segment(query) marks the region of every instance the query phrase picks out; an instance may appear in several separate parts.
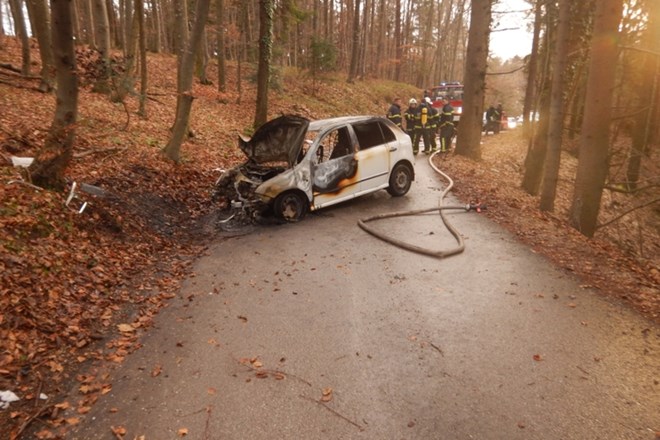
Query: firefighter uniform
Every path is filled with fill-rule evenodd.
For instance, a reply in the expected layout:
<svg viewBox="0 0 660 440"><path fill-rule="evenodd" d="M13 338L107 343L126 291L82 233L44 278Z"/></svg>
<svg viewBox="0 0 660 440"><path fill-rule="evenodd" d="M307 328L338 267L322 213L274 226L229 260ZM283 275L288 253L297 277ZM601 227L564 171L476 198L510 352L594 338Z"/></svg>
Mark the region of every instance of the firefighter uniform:
<svg viewBox="0 0 660 440"><path fill-rule="evenodd" d="M417 102L413 97L409 102L409 108L404 112L405 126L405 131L413 141L414 139L414 134L415 122L416 116L419 110L417 106ZM413 145L413 150L415 154L418 152L417 147L414 143Z"/></svg>
<svg viewBox="0 0 660 440"><path fill-rule="evenodd" d="M400 99L396 98L388 110L386 117L390 120L396 125L400 128L402 128L402 117L400 103Z"/></svg>
<svg viewBox="0 0 660 440"><path fill-rule="evenodd" d="M439 121L440 141L440 152L447 152L451 150L452 140L455 134L455 127L453 122L454 114L454 110L450 103L448 102L443 106Z"/></svg>
<svg viewBox="0 0 660 440"><path fill-rule="evenodd" d="M423 140L424 148L424 153L429 153L437 149L435 141L435 132L437 127L437 123L435 120L437 112L430 104L430 99L424 101L421 105L418 113L415 117L415 126L413 142L413 151L416 152L419 150L419 145L420 139Z"/></svg>

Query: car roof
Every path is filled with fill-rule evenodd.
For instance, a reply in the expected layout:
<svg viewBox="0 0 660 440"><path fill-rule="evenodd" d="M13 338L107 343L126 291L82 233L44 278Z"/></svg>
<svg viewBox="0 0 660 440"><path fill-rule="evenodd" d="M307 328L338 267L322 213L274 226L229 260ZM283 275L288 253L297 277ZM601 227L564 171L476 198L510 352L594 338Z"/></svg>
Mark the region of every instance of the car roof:
<svg viewBox="0 0 660 440"><path fill-rule="evenodd" d="M353 123L358 122L365 122L374 120L381 121L387 121L386 119L380 116L368 115L360 115L356 116L347 116L330 118L311 121L309 127L309 131L316 131Z"/></svg>

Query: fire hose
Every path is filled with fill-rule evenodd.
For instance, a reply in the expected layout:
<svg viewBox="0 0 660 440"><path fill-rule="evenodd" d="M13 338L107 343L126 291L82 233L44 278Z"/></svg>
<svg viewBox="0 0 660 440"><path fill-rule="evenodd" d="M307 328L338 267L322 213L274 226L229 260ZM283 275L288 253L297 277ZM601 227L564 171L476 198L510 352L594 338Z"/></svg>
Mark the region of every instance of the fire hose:
<svg viewBox="0 0 660 440"><path fill-rule="evenodd" d="M364 230L370 234L384 241L404 249L421 254L437 258L444 258L464 252L465 245L462 237L453 225L449 222L444 213L447 210L463 210L467 212L474 210L478 212L486 209L486 205L479 203L469 203L465 205L444 205L444 197L452 188L454 184L453 180L432 163L436 152L429 157L429 164L435 171L446 179L448 183L447 187L441 193L438 207L381 214L358 220L358 225ZM439 251L430 249L415 245L396 239L377 230L367 225L368 222L390 218L416 215L428 213L438 211L444 225L457 242L457 246L453 248Z"/></svg>

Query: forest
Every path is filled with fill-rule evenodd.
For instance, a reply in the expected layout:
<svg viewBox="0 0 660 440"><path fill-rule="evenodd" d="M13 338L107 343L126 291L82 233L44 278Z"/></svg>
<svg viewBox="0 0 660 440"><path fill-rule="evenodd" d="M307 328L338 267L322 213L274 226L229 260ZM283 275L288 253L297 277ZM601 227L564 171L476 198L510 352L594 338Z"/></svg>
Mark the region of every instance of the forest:
<svg viewBox="0 0 660 440"><path fill-rule="evenodd" d="M102 357L118 363L139 346L133 330L149 327L152 317L174 293L209 236L210 194L217 168L227 168L241 159L235 145L236 134L248 134L268 119L283 113L295 113L311 119L344 114L383 113L394 97L421 97L424 90L446 80L465 84L463 115L454 153L447 163L473 193L503 198L510 207L524 205L523 214L570 235L563 243L552 242L553 231L533 238L557 252L566 241L583 251L596 247L589 265L622 272L614 280L599 272L593 284L622 287L621 297L652 319L659 319L660 193L660 2L649 0L529 0L525 11L533 38L530 55L502 61L489 51L489 39L508 10L503 0L252 0L246 1L116 0L0 0L0 151L3 179L0 204L0 391L18 383L31 402L0 421L0 430L18 438L40 418L48 416L50 425L38 438L56 438L56 428L76 421L58 418L61 407L39 404L39 392L61 392L69 381L78 381L85 391L77 409L82 414L104 390L102 381L75 376L76 366ZM481 132L484 108L497 101L524 119L521 129L498 139ZM475 174L511 169L509 194L470 180ZM133 329L108 342L104 334L131 315ZM96 194L72 191L73 182L84 182L103 191ZM13 167L12 157L34 157L30 167ZM516 143L520 156L506 156L507 142ZM519 224L517 233L525 240L527 224ZM578 261L570 269L584 275Z"/></svg>

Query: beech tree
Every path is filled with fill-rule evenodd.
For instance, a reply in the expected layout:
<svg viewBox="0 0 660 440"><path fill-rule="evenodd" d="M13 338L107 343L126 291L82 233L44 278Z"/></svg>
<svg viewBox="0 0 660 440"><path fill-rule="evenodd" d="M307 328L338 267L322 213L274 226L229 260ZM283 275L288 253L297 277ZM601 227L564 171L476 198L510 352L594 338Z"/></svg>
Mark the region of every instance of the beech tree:
<svg viewBox="0 0 660 440"><path fill-rule="evenodd" d="M488 49L492 8L493 0L471 0L471 16L466 64L463 110L457 140L456 153L475 159L481 159L481 150L480 145L486 72L489 47Z"/></svg>
<svg viewBox="0 0 660 440"><path fill-rule="evenodd" d="M50 15L48 6L45 0L27 0L28 12L32 26L37 38L41 63L41 72L40 70L41 81L39 87L39 91L44 92L50 92L53 88L55 77L55 72L52 48L52 42L50 24Z"/></svg>
<svg viewBox="0 0 660 440"><path fill-rule="evenodd" d="M28 35L25 22L21 0L9 0L9 4L14 23L15 31L21 42L22 52L22 59L21 74L27 77L30 73L30 67L31 61L29 41Z"/></svg>
<svg viewBox="0 0 660 440"><path fill-rule="evenodd" d="M39 151L31 168L32 179L35 184L46 188L63 189L64 185L64 173L73 155L73 147L77 119L78 99L78 81L76 71L76 61L73 41L72 14L72 6L73 0L51 0L52 32L53 49L56 69L57 97L54 118L50 128L43 148Z"/></svg>
<svg viewBox="0 0 660 440"><path fill-rule="evenodd" d="M558 30L555 43L553 47L553 63L548 138L547 143L548 147L544 165L542 189L540 203L540 209L544 211L553 211L559 172L563 133L564 111L564 76L567 57L567 51L570 28L571 7L570 0L559 0L559 9Z"/></svg>
<svg viewBox="0 0 660 440"><path fill-rule="evenodd" d="M194 66L195 56L201 41L209 10L210 0L197 0L194 23L189 40L180 42L181 46L185 48L180 58L178 73L177 90L177 102L176 113L172 136L164 149L166 157L177 163L180 161L180 149L184 138L187 133L190 114L194 97L192 88L193 82Z"/></svg>
<svg viewBox="0 0 660 440"><path fill-rule="evenodd" d="M111 43L109 21L105 0L92 0L91 2L93 13L96 48L99 52L101 64L101 74L96 80L94 87L94 91L101 93L108 93L110 90L110 57Z"/></svg>
<svg viewBox="0 0 660 440"><path fill-rule="evenodd" d="M584 116L581 134L578 167L575 185L575 189L570 216L571 224L584 235L592 238L596 229L603 188L608 173L610 136L611 109L616 70L616 62L618 51L617 42L619 37L618 29L623 9L623 0L602 0L597 1L591 50Z"/></svg>
<svg viewBox="0 0 660 440"><path fill-rule="evenodd" d="M257 81L256 109L255 114L254 127L257 128L267 121L268 103L268 99L273 39L272 31L273 27L274 0L259 0L260 10L259 9L260 18L259 59L258 64Z"/></svg>

